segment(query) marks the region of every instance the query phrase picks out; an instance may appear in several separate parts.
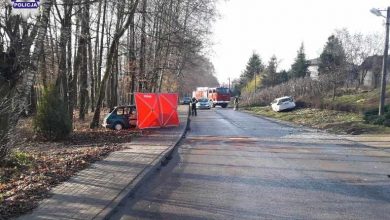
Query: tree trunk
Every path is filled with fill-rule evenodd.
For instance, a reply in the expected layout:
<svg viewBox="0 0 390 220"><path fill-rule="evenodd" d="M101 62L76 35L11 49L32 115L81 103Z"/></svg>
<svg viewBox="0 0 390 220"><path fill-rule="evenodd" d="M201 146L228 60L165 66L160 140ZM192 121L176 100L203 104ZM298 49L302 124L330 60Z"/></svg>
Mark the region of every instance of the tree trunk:
<svg viewBox="0 0 390 220"><path fill-rule="evenodd" d="M72 119L73 121L73 111L74 109L77 105L77 93L78 95L77 87L78 77L80 72L81 54L80 41L80 37L77 37L78 34L79 36L80 30L79 24L80 20L78 15L77 17L76 24L76 32L75 47L74 51L75 53L74 57L73 70L73 74L71 78L70 76L70 81L69 102L69 112Z"/></svg>
<svg viewBox="0 0 390 220"><path fill-rule="evenodd" d="M107 4L107 0L104 0L103 12L102 29L100 45L99 63L98 65L97 76L98 88L101 88L101 79L102 61L104 46L104 34L105 30L106 16ZM97 34L98 36L98 33Z"/></svg>
<svg viewBox="0 0 390 220"><path fill-rule="evenodd" d="M61 27L60 31L61 31L60 37L59 48L59 61L58 76L56 84L56 86L60 88L59 90L61 91L63 101L67 104L69 102L68 89L68 84L67 57L67 43L69 43L69 39L71 36L71 27L72 5L72 1L67 1L68 5L64 6L64 17L61 21ZM67 106L68 110L69 112L69 106Z"/></svg>
<svg viewBox="0 0 390 220"><path fill-rule="evenodd" d="M69 91L68 100L66 104L68 107L69 114L72 122L72 127L73 125L73 103L72 105L70 104L74 102L71 102L74 97L75 96L72 96L73 87L72 86L73 80L72 61L72 57L73 59L72 52L72 36L70 33L67 44L67 70L68 82ZM73 32L71 31L72 27L70 25L68 28L69 33Z"/></svg>
<svg viewBox="0 0 390 220"><path fill-rule="evenodd" d="M115 59L115 65L113 69L114 73L114 82L112 90L112 95L113 105L116 106L118 105L118 87L119 79L118 81L119 73L119 47L117 44Z"/></svg>
<svg viewBox="0 0 390 220"><path fill-rule="evenodd" d="M130 23L130 32L129 51L129 69L131 76L131 87L130 102L133 106L135 102L134 101L135 86L136 74L136 68L135 43L135 28L134 17L133 17Z"/></svg>
<svg viewBox="0 0 390 220"><path fill-rule="evenodd" d="M101 11L103 0L99 0L98 11L97 26L95 43L94 54L94 66L95 86L94 91L96 92L99 85L100 85L99 70L100 70L98 66L99 55L99 40L100 32L99 34L100 29ZM94 106L91 108L94 109ZM92 111L94 111L93 109Z"/></svg>
<svg viewBox="0 0 390 220"><path fill-rule="evenodd" d="M108 90L109 96L109 106L110 110L114 109L114 108L117 104L117 96L118 98L117 91L117 86L118 82L117 78L117 68L116 68L118 64L118 46L115 50L115 54L113 58L113 63L111 71L110 84Z"/></svg>
<svg viewBox="0 0 390 220"><path fill-rule="evenodd" d="M40 55L39 60L39 65L38 70L41 74L43 88L44 86L45 90L48 86L47 72L46 65L46 58L45 51Z"/></svg>
<svg viewBox="0 0 390 220"><path fill-rule="evenodd" d="M32 86L31 89L30 103L28 113L30 115L34 115L36 113L37 107L37 96L36 91L34 86Z"/></svg>
<svg viewBox="0 0 390 220"><path fill-rule="evenodd" d="M174 13L172 13L173 9L173 0L170 0L170 4L168 10L170 12L168 15L168 21L166 25L165 30L168 34L165 47L164 63L163 68L160 72L158 84L158 92L161 92L162 88L163 81L164 77L164 71L165 69L169 69L170 65L170 57L171 45L170 47L171 41L171 31L173 24L173 19Z"/></svg>
<svg viewBox="0 0 390 220"><path fill-rule="evenodd" d="M88 45L87 47L88 42L87 35L89 28L89 24L88 20L89 16L89 5L86 0L85 2L84 0L84 5L82 6L81 27L81 34L79 43L79 47L81 51L81 56L80 79L80 95L79 118L82 120L86 119L85 118L85 114L87 113L88 109L87 103L88 95Z"/></svg>
<svg viewBox="0 0 390 220"><path fill-rule="evenodd" d="M142 12L141 10L142 16L141 33L140 52L140 61L139 67L140 65L139 72L139 91L142 92L147 88L145 88L146 82L146 34L146 18L147 12L146 14L147 6L147 0L143 0L142 5Z"/></svg>
<svg viewBox="0 0 390 220"><path fill-rule="evenodd" d="M90 82L91 80L90 92L91 98L90 96L91 104L91 109L92 113L94 111L95 99L95 92L96 86L95 88L96 78L95 72L94 70L93 59L92 44L89 29L88 30L88 60L89 66L88 70L90 74ZM89 18L88 19L89 21Z"/></svg>

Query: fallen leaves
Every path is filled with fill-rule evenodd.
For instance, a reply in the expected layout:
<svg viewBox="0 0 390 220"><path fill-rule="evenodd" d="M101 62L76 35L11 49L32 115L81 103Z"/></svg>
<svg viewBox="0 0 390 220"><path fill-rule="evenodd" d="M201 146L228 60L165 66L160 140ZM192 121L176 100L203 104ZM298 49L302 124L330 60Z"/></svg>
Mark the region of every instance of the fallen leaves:
<svg viewBox="0 0 390 220"><path fill-rule="evenodd" d="M18 168L4 166L10 163L0 165L0 170L9 176L2 176L2 181L0 184L0 219L4 219L16 216L31 210L37 206L38 201L48 196L49 190L54 186L68 179L78 171L86 168L92 163L105 157L111 152L123 149L120 145L113 144L109 145L87 147L83 146L78 148L74 148L43 152L35 152L29 153L32 159L31 166L22 166ZM8 170L8 172L3 171Z"/></svg>
<svg viewBox="0 0 390 220"><path fill-rule="evenodd" d="M93 130L89 129L89 122L91 121L93 114L89 114L87 120L83 121L78 119L74 121L74 132L66 140L59 142L49 142L34 134L32 127L32 118L25 118L20 120L15 135L19 141L15 147L13 157L6 161L0 161L0 220L18 216L31 210L36 207L39 201L49 196L49 192L52 187L68 179L79 171L86 168L93 162L103 159L111 152L120 150L124 148L122 144L130 142L136 136L142 135L141 131L134 129L119 131L115 131L102 128Z"/></svg>

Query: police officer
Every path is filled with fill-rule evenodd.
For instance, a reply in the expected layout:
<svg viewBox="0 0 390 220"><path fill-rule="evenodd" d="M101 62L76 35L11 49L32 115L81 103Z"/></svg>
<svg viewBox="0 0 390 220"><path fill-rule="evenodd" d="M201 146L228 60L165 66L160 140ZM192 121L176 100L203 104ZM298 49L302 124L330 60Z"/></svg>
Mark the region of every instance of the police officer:
<svg viewBox="0 0 390 220"><path fill-rule="evenodd" d="M191 104L190 102L191 106L191 115L193 116L197 116L196 103L198 102L196 98L194 96L191 100Z"/></svg>
<svg viewBox="0 0 390 220"><path fill-rule="evenodd" d="M235 96L234 103L234 110L238 110L239 106L239 100L238 96Z"/></svg>

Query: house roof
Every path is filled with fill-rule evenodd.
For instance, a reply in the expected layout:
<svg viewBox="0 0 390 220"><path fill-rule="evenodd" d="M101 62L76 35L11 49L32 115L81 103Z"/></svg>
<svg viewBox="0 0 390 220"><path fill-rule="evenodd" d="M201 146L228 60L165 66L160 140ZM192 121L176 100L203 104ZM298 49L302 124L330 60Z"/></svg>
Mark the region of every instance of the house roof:
<svg viewBox="0 0 390 220"><path fill-rule="evenodd" d="M309 60L308 61L309 66L318 66L320 63L320 58L318 58L320 57Z"/></svg>
<svg viewBox="0 0 390 220"><path fill-rule="evenodd" d="M374 55L366 58L360 66L361 69L366 70L381 69L382 67L383 60L383 56L381 55ZM389 66L390 64L390 57L388 57L387 62Z"/></svg>

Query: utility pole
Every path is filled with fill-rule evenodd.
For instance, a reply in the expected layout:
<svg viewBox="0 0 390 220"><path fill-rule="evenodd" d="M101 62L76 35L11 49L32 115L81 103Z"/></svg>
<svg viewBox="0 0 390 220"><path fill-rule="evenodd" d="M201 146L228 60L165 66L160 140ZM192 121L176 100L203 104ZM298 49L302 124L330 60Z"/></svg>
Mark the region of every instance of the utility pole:
<svg viewBox="0 0 390 220"><path fill-rule="evenodd" d="M256 73L254 73L254 93L256 93Z"/></svg>
<svg viewBox="0 0 390 220"><path fill-rule="evenodd" d="M386 81L387 67L387 63L389 40L389 34L390 14L390 7L387 8L386 25L386 31L385 46L383 60L382 70L381 87L380 100L379 107L379 111L378 115L380 116L384 114L384 110L386 95Z"/></svg>
<svg viewBox="0 0 390 220"><path fill-rule="evenodd" d="M380 98L378 115L381 116L384 114L384 110L386 95L386 85L387 63L388 65L387 59L388 55L389 39L389 35L390 15L390 7L388 7L387 10L381 10L374 8L371 9L370 12L377 16L378 16L386 18L386 32L385 45L383 59L382 71L381 82ZM381 11L387 11L387 15L385 16L384 17Z"/></svg>

